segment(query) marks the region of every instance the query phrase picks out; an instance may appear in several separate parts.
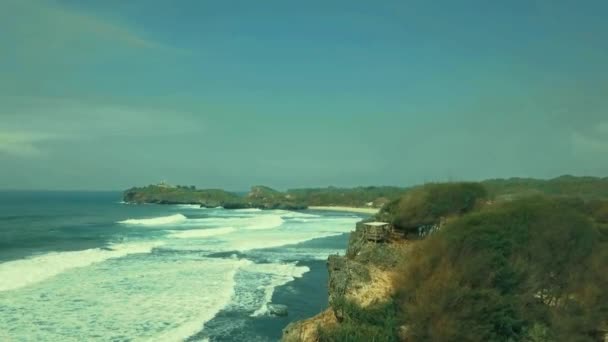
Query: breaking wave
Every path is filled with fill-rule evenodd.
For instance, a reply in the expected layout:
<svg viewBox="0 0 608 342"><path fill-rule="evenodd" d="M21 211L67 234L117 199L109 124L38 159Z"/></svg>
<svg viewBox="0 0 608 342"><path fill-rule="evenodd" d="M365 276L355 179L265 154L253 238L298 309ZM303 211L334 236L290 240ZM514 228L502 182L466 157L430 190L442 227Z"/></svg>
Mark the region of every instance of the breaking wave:
<svg viewBox="0 0 608 342"><path fill-rule="evenodd" d="M113 245L108 249L95 248L80 251L58 252L53 252L34 257L6 262L0 264L0 291L6 291L16 289L40 282L54 276L71 269L89 266L110 259L123 257L131 254L150 253L154 247L162 246L163 242L147 242L145 243L130 243Z"/></svg>
<svg viewBox="0 0 608 342"><path fill-rule="evenodd" d="M129 219L117 222L117 223L128 225L155 226L172 224L184 222L187 220L187 217L181 214L176 214L172 215L152 218L140 219Z"/></svg>
<svg viewBox="0 0 608 342"><path fill-rule="evenodd" d="M191 238L202 238L215 236L227 234L232 233L236 231L236 229L232 227L223 227L221 228L199 229L192 230L174 231L176 230L170 231L169 237L176 238L186 239Z"/></svg>

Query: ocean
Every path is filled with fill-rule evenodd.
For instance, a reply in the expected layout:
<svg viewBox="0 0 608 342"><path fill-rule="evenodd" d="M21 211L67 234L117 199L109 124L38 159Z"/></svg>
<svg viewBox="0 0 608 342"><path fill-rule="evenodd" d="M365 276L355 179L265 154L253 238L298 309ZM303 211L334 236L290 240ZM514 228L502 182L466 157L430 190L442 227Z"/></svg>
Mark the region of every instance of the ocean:
<svg viewBox="0 0 608 342"><path fill-rule="evenodd" d="M206 209L191 205L133 205L122 203L120 192L18 192L0 192L0 341L278 341L281 331L289 322L312 316L327 307L327 275L325 260L329 254L344 253L349 233L364 215L334 212L267 210L248 209L244 210ZM275 317L268 312L267 303L288 305L288 317Z"/></svg>

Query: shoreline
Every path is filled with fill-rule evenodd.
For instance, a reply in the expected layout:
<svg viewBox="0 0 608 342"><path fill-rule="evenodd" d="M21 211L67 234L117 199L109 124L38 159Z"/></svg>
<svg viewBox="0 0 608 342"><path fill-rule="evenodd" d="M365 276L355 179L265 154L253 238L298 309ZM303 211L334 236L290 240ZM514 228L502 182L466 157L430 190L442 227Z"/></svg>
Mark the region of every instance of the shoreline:
<svg viewBox="0 0 608 342"><path fill-rule="evenodd" d="M364 208L358 207L336 206L309 206L308 209L310 210L333 211L347 212L360 213L369 214L371 215L376 214L381 210L378 208Z"/></svg>

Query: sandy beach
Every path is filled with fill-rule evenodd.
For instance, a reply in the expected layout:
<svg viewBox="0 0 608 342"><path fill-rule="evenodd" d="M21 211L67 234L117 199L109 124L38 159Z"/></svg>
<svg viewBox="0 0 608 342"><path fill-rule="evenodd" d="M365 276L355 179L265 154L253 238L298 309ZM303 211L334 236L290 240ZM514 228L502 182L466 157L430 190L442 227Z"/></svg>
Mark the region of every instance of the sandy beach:
<svg viewBox="0 0 608 342"><path fill-rule="evenodd" d="M360 213L371 214L371 215L375 214L379 212L379 208L364 208L356 207L334 206L311 206L307 209L315 210L338 211L351 212Z"/></svg>

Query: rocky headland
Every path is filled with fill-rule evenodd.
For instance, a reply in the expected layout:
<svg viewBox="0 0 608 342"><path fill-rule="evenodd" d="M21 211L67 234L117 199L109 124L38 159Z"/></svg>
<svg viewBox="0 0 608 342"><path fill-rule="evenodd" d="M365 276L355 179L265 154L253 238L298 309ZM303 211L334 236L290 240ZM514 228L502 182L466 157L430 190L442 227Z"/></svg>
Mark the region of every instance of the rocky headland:
<svg viewBox="0 0 608 342"><path fill-rule="evenodd" d="M226 209L244 209L251 208L297 210L306 209L307 205L294 197L264 186L253 186L248 194L243 195L219 189L197 189L193 187L172 186L162 185L151 185L144 187L139 187L132 188L124 192L123 197L123 201L128 203L141 204L147 203L156 204L190 204L208 208L223 207Z"/></svg>
<svg viewBox="0 0 608 342"><path fill-rule="evenodd" d="M608 342L608 271L608 199L605 179L561 177L550 181L523 180L459 183L427 184L410 190L401 197L388 203L371 220L389 222L389 233L381 239L371 238L370 228L379 223L360 222L350 236L345 255L332 255L327 259L329 307L314 317L289 324L283 331L282 341L524 341L575 341ZM594 184L595 191L583 191Z"/></svg>
<svg viewBox="0 0 608 342"><path fill-rule="evenodd" d="M391 187L374 187L340 188L333 187L309 189L295 189L282 192L263 185L253 186L248 193L243 194L217 189L197 189L193 186L174 186L162 183L157 185L150 185L143 187L134 187L125 191L123 195L123 202L138 204L148 203L157 204L192 204L204 207L223 207L227 209L243 209L250 208L296 210L306 209L310 206L327 210L342 210L346 207L351 210L355 209L361 211L376 211L386 203L402 195L406 190L405 188Z"/></svg>

